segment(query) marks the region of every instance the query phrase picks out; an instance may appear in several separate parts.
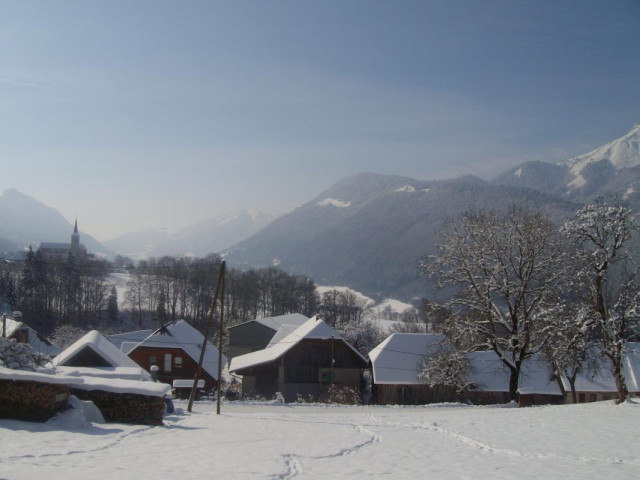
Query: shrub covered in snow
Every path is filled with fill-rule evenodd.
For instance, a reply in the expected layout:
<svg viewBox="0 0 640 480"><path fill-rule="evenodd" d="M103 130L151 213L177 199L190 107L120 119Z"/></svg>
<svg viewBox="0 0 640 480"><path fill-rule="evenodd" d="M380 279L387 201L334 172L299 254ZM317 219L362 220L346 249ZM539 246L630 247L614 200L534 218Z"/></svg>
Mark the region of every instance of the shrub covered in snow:
<svg viewBox="0 0 640 480"><path fill-rule="evenodd" d="M35 350L28 344L18 342L14 339L0 338L0 366L12 369L21 370L28 370L35 371L38 367L42 366L50 360L49 357Z"/></svg>

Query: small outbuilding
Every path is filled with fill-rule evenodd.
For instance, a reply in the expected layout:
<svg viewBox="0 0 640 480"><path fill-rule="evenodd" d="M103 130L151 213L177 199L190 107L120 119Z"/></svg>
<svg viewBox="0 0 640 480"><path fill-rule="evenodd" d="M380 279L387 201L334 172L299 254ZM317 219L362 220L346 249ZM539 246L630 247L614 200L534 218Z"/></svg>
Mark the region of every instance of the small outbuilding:
<svg viewBox="0 0 640 480"><path fill-rule="evenodd" d="M242 389L244 394L253 394L272 399L278 391L282 394L286 402L294 402L300 398L326 401L331 399L330 391L332 386L352 389L361 394L363 371L368 365L367 359L363 356L334 330L318 317L313 317L281 339L262 350L235 357L231 361L229 371L242 376Z"/></svg>

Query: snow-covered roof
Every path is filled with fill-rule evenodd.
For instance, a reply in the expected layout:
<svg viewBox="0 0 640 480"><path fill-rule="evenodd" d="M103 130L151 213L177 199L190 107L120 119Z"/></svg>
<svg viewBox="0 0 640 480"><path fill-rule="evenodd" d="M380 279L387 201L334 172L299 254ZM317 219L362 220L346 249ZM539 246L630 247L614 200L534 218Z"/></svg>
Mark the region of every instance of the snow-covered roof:
<svg viewBox="0 0 640 480"><path fill-rule="evenodd" d="M26 329L28 332L28 343L32 346L34 350L47 355L53 356L57 355L61 352L60 348L43 337L30 327L23 322L8 318L5 320L6 324L6 336L9 338L20 330ZM0 333L2 326L0 321L0 323Z"/></svg>
<svg viewBox="0 0 640 480"><path fill-rule="evenodd" d="M368 361L359 352L341 337L339 333L320 319L314 316L285 337L276 344L262 350L235 357L231 361L229 371L232 372L245 368L252 367L273 361L279 358L292 348L303 340L314 339L319 339L326 340L331 339L343 341L350 348L365 362Z"/></svg>
<svg viewBox="0 0 640 480"><path fill-rule="evenodd" d="M575 386L576 392L616 392L617 388L615 382L611 369L610 361L603 357L598 360L598 368L596 372L586 373L581 373L576 377ZM640 343L634 342L626 342L623 357L623 371L628 391L632 393L640 392ZM563 376L562 381L565 391L570 392L571 388L569 381Z"/></svg>
<svg viewBox="0 0 640 480"><path fill-rule="evenodd" d="M229 327L231 329L245 325L253 322L258 323L272 330L277 332L281 327L286 325L291 326L300 326L309 320L309 317L298 313L293 313L279 316L259 318Z"/></svg>
<svg viewBox="0 0 640 480"><path fill-rule="evenodd" d="M123 342L133 342L138 343L142 341L154 332L152 329L145 329L131 332L114 334L107 336L107 339L115 345L118 349L123 350L122 347Z"/></svg>
<svg viewBox="0 0 640 480"><path fill-rule="evenodd" d="M418 377L420 363L425 358L433 355L448 345L443 335L412 333L394 333L373 349L369 354L373 368L374 383L379 384L417 385L424 383ZM476 391L508 392L510 373L508 369L493 350L467 353L470 364L470 381L477 385ZM536 355L528 359L523 363L519 380L519 392L523 394L539 394L562 395L558 382L551 380L551 372L544 358Z"/></svg>
<svg viewBox="0 0 640 480"><path fill-rule="evenodd" d="M189 357L197 363L199 362L202 347L204 339L204 335L183 320L178 320L162 326L130 350L129 354L141 347L170 348L182 349ZM202 367L211 377L217 380L218 376L218 349L209 341L205 351L205 356ZM227 362L227 358L223 355L222 359L223 365Z"/></svg>
<svg viewBox="0 0 640 480"><path fill-rule="evenodd" d="M151 375L147 371L140 367L104 367L98 368L66 366L60 366L55 369L63 375L77 377L95 377L119 379L145 381L152 381Z"/></svg>
<svg viewBox="0 0 640 480"><path fill-rule="evenodd" d="M377 384L420 384L424 383L418 378L419 365L425 357L433 355L439 351L441 347L445 345L445 339L443 335L411 333L394 333L388 337L369 353L372 364L374 381Z"/></svg>
<svg viewBox="0 0 640 480"><path fill-rule="evenodd" d="M79 384L75 384L74 388L90 391L98 390L115 393L131 393L149 396L163 397L169 393L171 389L171 385L163 383L153 382L143 382L132 380L115 379L111 378L87 377L82 377L83 382Z"/></svg>
<svg viewBox="0 0 640 480"><path fill-rule="evenodd" d="M53 384L76 385L83 383L83 379L78 377L73 377L41 372L35 372L11 369L3 367L0 367L0 379L5 380L30 381Z"/></svg>
<svg viewBox="0 0 640 480"><path fill-rule="evenodd" d="M54 366L64 366L86 348L90 349L100 357L112 367L131 367L140 368L136 363L103 336L97 330L92 330L86 334L62 352L51 361Z"/></svg>

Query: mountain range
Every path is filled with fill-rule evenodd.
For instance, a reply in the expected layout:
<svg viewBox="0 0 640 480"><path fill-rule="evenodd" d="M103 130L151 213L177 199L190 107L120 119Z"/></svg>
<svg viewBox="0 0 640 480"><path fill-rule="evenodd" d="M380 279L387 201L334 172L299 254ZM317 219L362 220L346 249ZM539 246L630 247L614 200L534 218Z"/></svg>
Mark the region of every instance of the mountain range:
<svg viewBox="0 0 640 480"><path fill-rule="evenodd" d="M215 251L223 254L231 266L242 268L277 266L289 272L307 275L319 284L349 286L377 300L392 297L408 301L426 294L436 295L427 279L418 277L417 262L422 256L435 253L439 233L445 220L470 208L499 210L513 204L544 211L558 223L569 217L584 203L601 194L616 193L634 210L640 210L640 123L626 135L583 155L557 163L537 161L523 163L488 181L472 176L436 181L417 180L409 177L363 173L343 179L293 211L275 220L265 214L253 212L239 212L205 221L178 231L149 230L128 234L101 245L84 232L81 238L90 251L111 255L115 252L135 258L152 256L189 254L203 256ZM72 227L58 212L11 188L0 197L0 221L4 227L0 235L0 252L42 241L68 241Z"/></svg>

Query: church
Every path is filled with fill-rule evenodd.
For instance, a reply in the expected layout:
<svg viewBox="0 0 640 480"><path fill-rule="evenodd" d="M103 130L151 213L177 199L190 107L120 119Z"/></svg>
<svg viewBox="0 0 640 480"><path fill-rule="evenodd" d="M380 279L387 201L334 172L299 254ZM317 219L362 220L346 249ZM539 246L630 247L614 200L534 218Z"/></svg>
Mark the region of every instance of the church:
<svg viewBox="0 0 640 480"><path fill-rule="evenodd" d="M82 259L86 259L88 255L86 247L80 243L80 236L78 230L77 219L76 219L73 233L71 234L71 243L66 243L44 242L39 245L39 250L45 258L54 259L64 259L69 251L77 260Z"/></svg>

